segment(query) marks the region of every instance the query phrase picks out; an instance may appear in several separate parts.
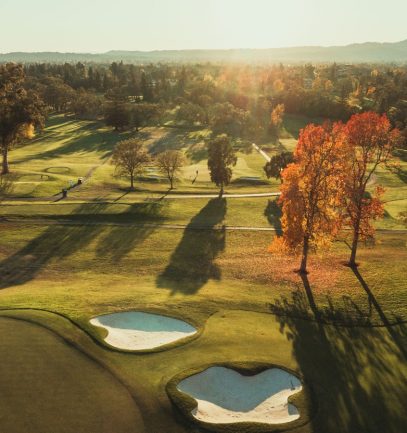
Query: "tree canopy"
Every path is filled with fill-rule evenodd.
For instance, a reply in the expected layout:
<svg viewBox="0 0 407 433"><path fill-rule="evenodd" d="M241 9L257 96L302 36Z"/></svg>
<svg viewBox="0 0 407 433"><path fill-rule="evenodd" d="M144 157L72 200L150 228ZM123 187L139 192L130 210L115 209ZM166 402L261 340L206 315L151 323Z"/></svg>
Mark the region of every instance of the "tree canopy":
<svg viewBox="0 0 407 433"><path fill-rule="evenodd" d="M232 167L236 165L237 159L230 139L226 134L222 134L213 139L208 142L208 166L210 173L211 180L220 188L220 196L223 196L224 187L230 183L232 175Z"/></svg>
<svg viewBox="0 0 407 433"><path fill-rule="evenodd" d="M185 162L185 158L182 152L175 150L167 150L157 155L156 159L156 163L158 168L161 173L167 177L170 183L170 188L173 189L175 180L180 173L183 166Z"/></svg>
<svg viewBox="0 0 407 433"><path fill-rule="evenodd" d="M372 221L382 216L384 212L381 196L384 191L382 187L377 186L373 196L367 193L367 186L378 166L386 164L392 156L392 151L400 142L400 133L397 129L393 129L387 116L371 112L367 112L353 116L347 123L344 128L347 147L344 169L342 175L342 181L344 185L343 203L344 223L351 227L353 233L351 257L349 262L350 266L355 266L357 249L359 239L365 239L373 235L374 231Z"/></svg>
<svg viewBox="0 0 407 433"><path fill-rule="evenodd" d="M8 158L8 152L17 141L22 138L31 138L34 134L34 128L43 126L45 119L46 108L44 103L34 91L27 91L24 87L25 74L22 66L10 63L4 65L0 65L0 142L3 158L2 163L2 173L6 175L9 171Z"/></svg>
<svg viewBox="0 0 407 433"><path fill-rule="evenodd" d="M150 162L150 157L145 149L142 141L133 138L121 141L115 147L112 158L112 162L116 167L119 174L131 177L130 178L130 188L134 190L134 182L135 176L141 173L145 168L146 164Z"/></svg>
<svg viewBox="0 0 407 433"><path fill-rule="evenodd" d="M267 177L268 178L274 177L276 179L282 179L281 176L282 171L291 163L293 162L293 153L286 151L272 157L268 163L263 167Z"/></svg>
<svg viewBox="0 0 407 433"><path fill-rule="evenodd" d="M343 190L341 185L337 180L341 172L344 150L341 124L334 125L316 126L311 124L302 130L294 154L294 162L286 167L282 173L283 180L279 202L282 207L282 217L281 222L284 236L275 238L271 246L272 251L302 252L300 272L307 273L307 260L310 247L317 247L331 241L337 233L340 227L340 216L338 210Z"/></svg>

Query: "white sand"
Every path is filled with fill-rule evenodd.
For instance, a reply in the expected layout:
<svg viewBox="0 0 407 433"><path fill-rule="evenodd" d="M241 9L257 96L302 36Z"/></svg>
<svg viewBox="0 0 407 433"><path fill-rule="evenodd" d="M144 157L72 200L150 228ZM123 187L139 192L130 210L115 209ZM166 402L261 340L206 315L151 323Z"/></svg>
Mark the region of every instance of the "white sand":
<svg viewBox="0 0 407 433"><path fill-rule="evenodd" d="M255 376L244 376L234 370L222 367L212 367L200 373L185 379L178 384L178 389L194 398L198 405L192 413L195 418L204 422L222 424L244 422L255 422L271 424L277 424L290 422L299 418L299 413L296 407L287 402L288 397L297 393L302 389L301 381L293 375L281 369L275 368L269 369Z"/></svg>
<svg viewBox="0 0 407 433"><path fill-rule="evenodd" d="M133 350L137 350L152 349L178 340L194 334L198 331L186 322L177 319L155 314L139 312L124 312L100 316L90 320L90 324L106 329L108 333L105 341L112 346L120 349Z"/></svg>

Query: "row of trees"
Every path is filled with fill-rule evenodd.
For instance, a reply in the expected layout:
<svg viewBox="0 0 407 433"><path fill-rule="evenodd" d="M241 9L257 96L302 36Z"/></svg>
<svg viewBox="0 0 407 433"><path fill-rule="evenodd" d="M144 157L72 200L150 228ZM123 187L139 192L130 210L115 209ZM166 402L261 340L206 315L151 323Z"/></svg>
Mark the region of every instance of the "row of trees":
<svg viewBox="0 0 407 433"><path fill-rule="evenodd" d="M161 174L167 178L170 184L170 189L174 189L174 183L177 179L186 161L183 153L177 150L167 150L157 155L153 159L146 150L143 142L135 138L120 141L115 147L112 158L112 163L116 166L116 170L119 175L129 176L130 180L130 189L134 191L134 184L135 178L143 172L149 164L154 163ZM209 141L207 145L208 155L208 166L210 173L211 180L220 188L220 196L222 196L224 191L224 187L230 183L232 176L232 167L236 165L237 159L231 140L227 135L223 134Z"/></svg>
<svg viewBox="0 0 407 433"><path fill-rule="evenodd" d="M178 176L185 162L184 154L177 150L167 150L157 155L154 160L146 150L143 141L133 138L121 141L115 147L112 158L112 163L116 166L116 170L119 175L129 176L130 180L130 189L134 191L134 184L135 178L143 172L148 165L154 162L159 171L167 178L170 184L170 188L174 189L174 183Z"/></svg>
<svg viewBox="0 0 407 433"><path fill-rule="evenodd" d="M25 75L22 65L8 64L4 65L0 65L0 144L2 156L2 168L1 175L9 174L8 154L11 148L20 140L26 138L32 138L36 127L42 128L44 124L46 112L46 106L35 91L28 90L24 87Z"/></svg>
<svg viewBox="0 0 407 433"><path fill-rule="evenodd" d="M232 118L244 125L233 130L249 134L248 129L255 128L259 137L262 129L268 129L271 110L283 103L287 113L335 119L347 121L353 113L368 111L386 113L393 125L400 129L403 135L407 138L407 68L384 65L323 65L261 66L198 64L194 65L156 64L138 66L115 63L108 65L86 65L80 63L62 65L40 64L26 66L27 78L26 88L37 92L48 105L58 111L71 112L78 116L103 116L105 103L111 95L118 95L125 100L137 98L142 102L159 104L162 109L172 109L179 107L177 119L191 124L195 122L210 124L210 112L221 110L222 105L229 104L227 112L233 112ZM252 119L246 126L247 117Z"/></svg>
<svg viewBox="0 0 407 433"><path fill-rule="evenodd" d="M300 273L307 273L307 261L310 248L316 248L330 243L343 227L350 228L352 235L351 255L349 265L355 267L359 240L372 236L374 232L372 221L382 216L384 211L381 199L383 188L378 187L372 196L367 190L368 184L378 166L388 162L394 148L400 142L400 131L392 128L388 117L369 112L353 116L346 124L341 123L327 124L322 126L308 125L301 133L294 155L294 162L288 165L281 173L282 180L281 195L279 202L282 208L282 220L283 236L275 238L271 246L271 251L301 252Z"/></svg>

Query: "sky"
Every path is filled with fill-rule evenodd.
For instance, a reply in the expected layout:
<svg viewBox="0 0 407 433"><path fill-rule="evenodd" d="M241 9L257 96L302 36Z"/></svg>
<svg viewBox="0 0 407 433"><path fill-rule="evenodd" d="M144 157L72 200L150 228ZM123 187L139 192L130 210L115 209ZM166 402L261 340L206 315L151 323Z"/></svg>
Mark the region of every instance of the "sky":
<svg viewBox="0 0 407 433"><path fill-rule="evenodd" d="M376 41L381 42L393 42L407 39L407 0L180 0L0 0L0 53L18 51L103 52L111 50L219 49L236 48L267 48L312 45L344 45L356 42Z"/></svg>

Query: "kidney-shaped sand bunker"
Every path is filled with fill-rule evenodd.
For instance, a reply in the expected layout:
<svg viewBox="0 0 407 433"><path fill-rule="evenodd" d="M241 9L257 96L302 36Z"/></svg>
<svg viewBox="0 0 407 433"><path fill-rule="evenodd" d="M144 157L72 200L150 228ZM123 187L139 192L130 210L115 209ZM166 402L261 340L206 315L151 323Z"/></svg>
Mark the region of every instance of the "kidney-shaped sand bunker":
<svg viewBox="0 0 407 433"><path fill-rule="evenodd" d="M296 407L288 402L289 397L301 391L302 385L299 379L292 374L279 368L271 368L252 376L245 376L232 369L218 366L208 368L202 372L189 377L183 380L178 384L177 389L182 392L187 394L196 400L197 406L191 413L196 419L206 423L217 424L228 424L242 422L249 422L271 424L281 424L290 422L299 418L299 413Z"/></svg>
<svg viewBox="0 0 407 433"><path fill-rule="evenodd" d="M96 317L89 321L92 325L106 329L108 333L105 340L108 344L116 348L127 350L148 350L169 344L181 339L191 336L197 332L195 328L189 324L181 320L161 315L143 312L134 311L132 312L123 312L104 315Z"/></svg>

